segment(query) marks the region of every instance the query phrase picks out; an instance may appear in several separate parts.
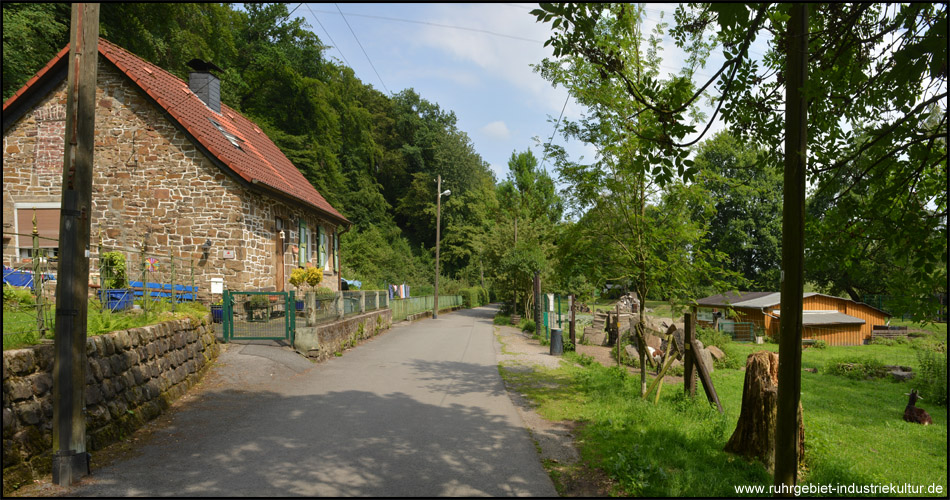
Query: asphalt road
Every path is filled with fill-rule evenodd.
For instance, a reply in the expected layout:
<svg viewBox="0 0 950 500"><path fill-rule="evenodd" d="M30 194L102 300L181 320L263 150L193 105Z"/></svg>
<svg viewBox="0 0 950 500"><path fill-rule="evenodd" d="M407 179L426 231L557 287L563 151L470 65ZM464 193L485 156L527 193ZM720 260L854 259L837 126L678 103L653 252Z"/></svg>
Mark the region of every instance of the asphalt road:
<svg viewBox="0 0 950 500"><path fill-rule="evenodd" d="M175 413L170 424L156 432L137 456L97 470L68 494L87 496L557 496L527 430L507 394L497 370L497 347L492 328L492 306L444 314L408 325L400 325L341 356L316 365L283 347L231 344L199 388L196 398Z"/></svg>

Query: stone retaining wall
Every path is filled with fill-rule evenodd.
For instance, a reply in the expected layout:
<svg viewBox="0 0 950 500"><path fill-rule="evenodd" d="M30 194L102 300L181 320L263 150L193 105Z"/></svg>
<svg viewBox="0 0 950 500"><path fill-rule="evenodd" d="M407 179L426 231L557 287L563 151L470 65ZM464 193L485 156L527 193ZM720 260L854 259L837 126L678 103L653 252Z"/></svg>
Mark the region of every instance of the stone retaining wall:
<svg viewBox="0 0 950 500"><path fill-rule="evenodd" d="M356 345L362 340L370 338L391 327L392 323L392 309L385 308L357 315L335 322L309 327L298 328L295 334L294 347L298 352L318 361L324 360L345 349Z"/></svg>
<svg viewBox="0 0 950 500"><path fill-rule="evenodd" d="M85 379L86 448L92 452L120 440L160 414L199 380L219 352L209 317L197 324L190 319L168 321L160 324L91 337L86 342L87 363ZM52 397L54 347L51 343L23 349L4 351L2 367L2 401L3 495L34 479L51 471L53 402Z"/></svg>

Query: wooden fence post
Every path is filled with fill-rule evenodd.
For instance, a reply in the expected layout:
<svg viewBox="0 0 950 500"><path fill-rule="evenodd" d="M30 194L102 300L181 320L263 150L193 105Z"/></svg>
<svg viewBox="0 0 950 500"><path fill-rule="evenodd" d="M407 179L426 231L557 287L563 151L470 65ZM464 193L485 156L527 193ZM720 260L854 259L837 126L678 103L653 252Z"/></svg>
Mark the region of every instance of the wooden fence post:
<svg viewBox="0 0 950 500"><path fill-rule="evenodd" d="M686 313L685 317L684 346L684 391L691 397L695 397L696 385L696 366L695 362L696 354L693 349L692 344L696 337L696 320L697 308L693 306L692 313Z"/></svg>
<svg viewBox="0 0 950 500"><path fill-rule="evenodd" d="M700 380L709 401L715 403L720 414L722 414L723 410L709 373L702 356L698 355L700 349L695 338L690 344L690 345L694 352L694 360L698 370Z"/></svg>

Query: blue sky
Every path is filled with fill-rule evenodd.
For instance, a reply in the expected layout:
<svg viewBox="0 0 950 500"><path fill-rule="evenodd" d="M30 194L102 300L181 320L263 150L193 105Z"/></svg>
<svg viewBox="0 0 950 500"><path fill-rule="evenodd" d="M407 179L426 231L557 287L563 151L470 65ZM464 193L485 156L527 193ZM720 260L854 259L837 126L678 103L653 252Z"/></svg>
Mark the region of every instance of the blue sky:
<svg viewBox="0 0 950 500"><path fill-rule="evenodd" d="M459 129L469 134L477 152L490 164L498 180L507 177L507 162L512 152L530 148L541 161L544 152L534 139L548 140L554 130L554 122L564 109L565 118L578 119L583 112L562 87L554 88L530 68L552 53L543 43L550 35L549 25L536 22L530 11L538 4L504 4L427 3L423 4L313 3L299 5L292 3L287 5L295 17L303 17L324 43L332 46L326 54L354 69L358 78L382 91L398 92L411 87L424 98L456 113ZM647 4L647 30L652 28L665 10L665 22L672 22L673 4ZM679 71L683 54L666 38L663 68L671 72ZM591 146L580 143L566 143L562 137L555 137L555 142L564 146L573 158L593 159L595 151ZM722 61L721 56L713 56L701 74L712 74ZM551 161L547 161L543 167L556 177ZM722 127L714 124L713 131Z"/></svg>

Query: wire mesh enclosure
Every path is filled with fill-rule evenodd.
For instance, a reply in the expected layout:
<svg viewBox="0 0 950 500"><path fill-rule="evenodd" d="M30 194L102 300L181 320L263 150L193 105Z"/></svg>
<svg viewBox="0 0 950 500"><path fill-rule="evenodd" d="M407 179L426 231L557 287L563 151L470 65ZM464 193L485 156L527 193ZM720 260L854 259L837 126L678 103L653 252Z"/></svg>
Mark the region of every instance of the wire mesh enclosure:
<svg viewBox="0 0 950 500"><path fill-rule="evenodd" d="M296 308L293 292L237 292L225 290L223 315L224 323L224 341L237 340L287 340L292 342L295 325L294 317Z"/></svg>

